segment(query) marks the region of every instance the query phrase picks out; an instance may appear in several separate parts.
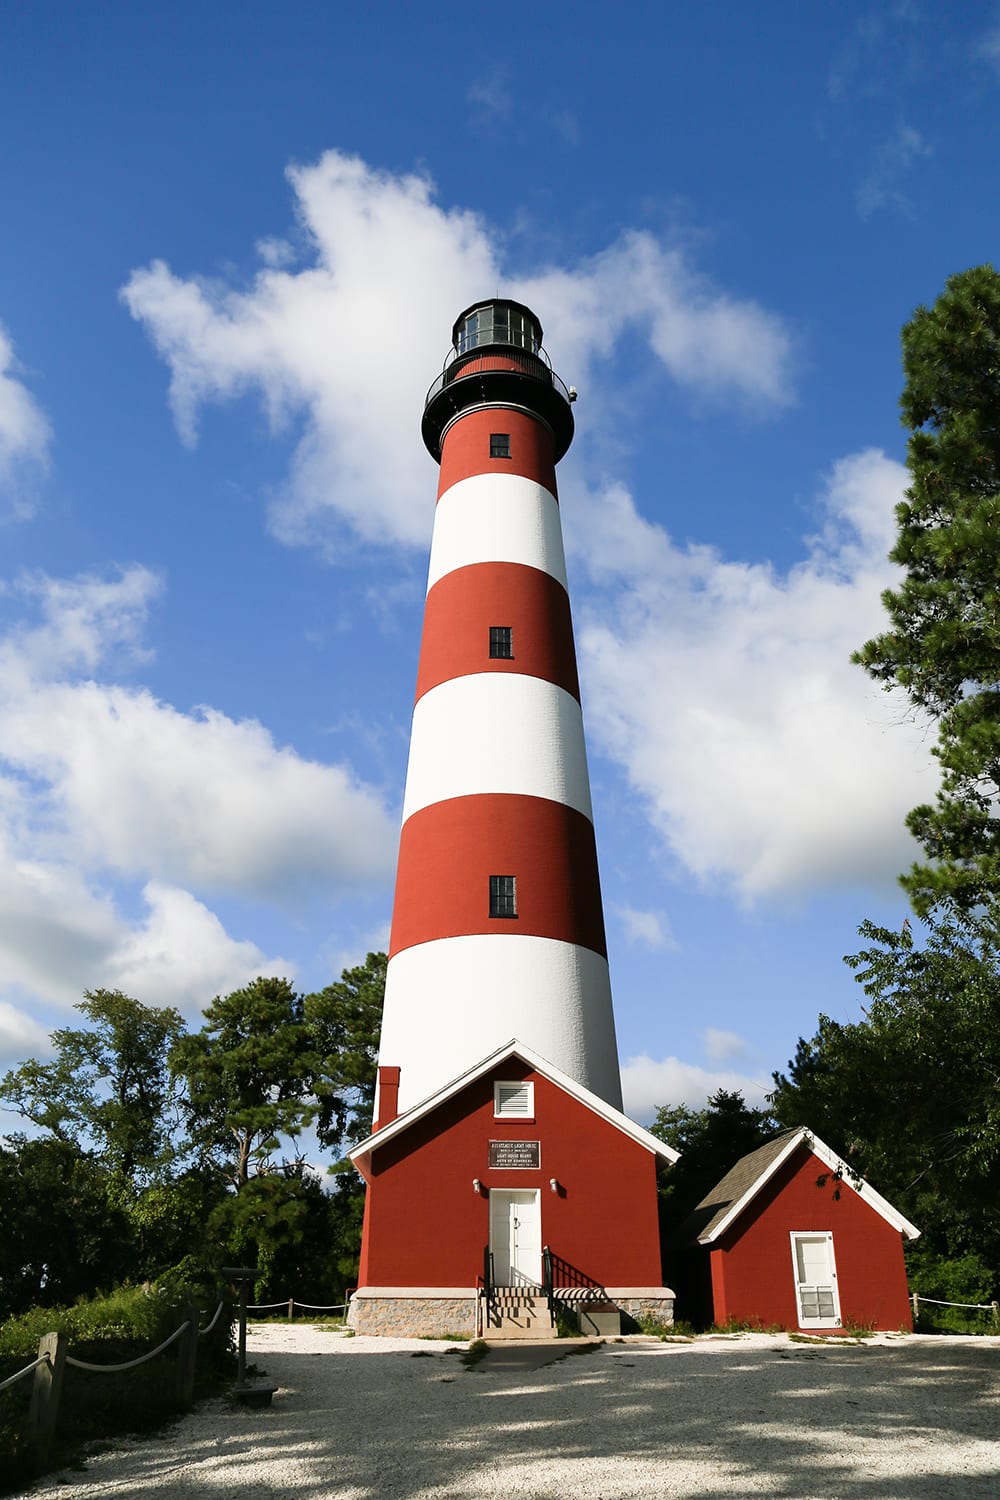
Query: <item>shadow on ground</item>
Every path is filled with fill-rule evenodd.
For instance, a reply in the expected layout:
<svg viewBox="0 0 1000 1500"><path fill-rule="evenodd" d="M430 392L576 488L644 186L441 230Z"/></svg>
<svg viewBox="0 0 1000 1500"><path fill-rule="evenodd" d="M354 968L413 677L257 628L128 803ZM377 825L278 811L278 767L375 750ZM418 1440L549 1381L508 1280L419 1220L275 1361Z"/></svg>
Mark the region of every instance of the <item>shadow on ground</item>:
<svg viewBox="0 0 1000 1500"><path fill-rule="evenodd" d="M353 1351L349 1340L320 1354L266 1352L253 1355L281 1387L271 1410L257 1413L216 1403L184 1420L171 1437L93 1459L87 1472L41 1486L69 1497L208 1497L237 1489L247 1496L293 1495L300 1500L425 1500L429 1497L531 1496L544 1500L594 1496L604 1500L697 1496L705 1500L754 1495L855 1500L995 1497L1000 1489L1000 1448L997 1443L1000 1347L992 1341L903 1340L890 1346L793 1344L776 1340L767 1347L612 1343L528 1372L486 1362L465 1369L457 1350Z"/></svg>

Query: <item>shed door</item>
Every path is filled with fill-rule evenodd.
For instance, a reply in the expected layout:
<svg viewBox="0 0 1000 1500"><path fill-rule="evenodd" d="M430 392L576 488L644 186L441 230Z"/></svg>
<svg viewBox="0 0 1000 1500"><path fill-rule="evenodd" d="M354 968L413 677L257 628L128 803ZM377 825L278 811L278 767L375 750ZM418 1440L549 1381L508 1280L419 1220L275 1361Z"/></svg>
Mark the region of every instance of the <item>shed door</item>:
<svg viewBox="0 0 1000 1500"><path fill-rule="evenodd" d="M841 1319L832 1233L793 1233L791 1237L799 1326L804 1328L840 1326Z"/></svg>

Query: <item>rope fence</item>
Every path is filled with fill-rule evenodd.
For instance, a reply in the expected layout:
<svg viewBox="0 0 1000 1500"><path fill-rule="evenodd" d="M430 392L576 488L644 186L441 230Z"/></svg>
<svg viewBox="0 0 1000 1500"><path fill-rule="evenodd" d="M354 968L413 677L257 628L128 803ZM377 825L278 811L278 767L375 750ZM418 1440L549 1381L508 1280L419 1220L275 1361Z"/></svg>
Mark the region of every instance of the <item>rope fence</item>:
<svg viewBox="0 0 1000 1500"><path fill-rule="evenodd" d="M39 1366L49 1363L49 1355L41 1355L28 1365L13 1375L0 1382L0 1391L12 1386L24 1377L36 1370Z"/></svg>
<svg viewBox="0 0 1000 1500"><path fill-rule="evenodd" d="M959 1302L947 1301L924 1296L914 1291L912 1295L913 1317L915 1327L919 1317L920 1306L925 1303L937 1306L958 1309L983 1311L990 1312L995 1326L1000 1330L1000 1304L995 1300L987 1304L970 1304Z"/></svg>
<svg viewBox="0 0 1000 1500"><path fill-rule="evenodd" d="M221 1298L208 1324L201 1329L199 1312L192 1304L185 1308L185 1321L156 1347L131 1360L109 1364L99 1364L68 1355L68 1333L58 1330L44 1335L39 1342L37 1358L0 1382L0 1393L33 1375L34 1380L28 1417L28 1435L33 1471L37 1475L47 1471L52 1449L66 1366L91 1374L114 1375L129 1372L149 1363L178 1343L175 1374L177 1402L183 1408L191 1407L194 1397L198 1339L212 1333L227 1303ZM312 1304L290 1299L247 1307L243 1300L241 1295L240 1328L240 1380L243 1381L243 1352L245 1344L246 1311L262 1312L286 1308L289 1321L294 1318L296 1309L314 1312L346 1313L348 1304Z"/></svg>
<svg viewBox="0 0 1000 1500"><path fill-rule="evenodd" d="M36 1359L0 1383L0 1393L33 1373L35 1377L28 1420L29 1441L35 1475L44 1472L48 1465L61 1396L64 1371L67 1366L91 1373L107 1375L126 1373L150 1362L180 1340L176 1369L176 1393L179 1404L185 1408L192 1404L194 1395L198 1338L212 1332L226 1304L221 1298L206 1328L199 1328L199 1314L192 1305L186 1309L187 1316L177 1329L153 1349L130 1361L110 1364L97 1364L70 1356L67 1349L68 1334L59 1331L48 1333L41 1338Z"/></svg>
<svg viewBox="0 0 1000 1500"><path fill-rule="evenodd" d="M957 1308L964 1308L978 1310L998 1310L999 1305L996 1301L989 1304L969 1304L942 1300L914 1294L920 1303L930 1303L936 1305Z"/></svg>
<svg viewBox="0 0 1000 1500"><path fill-rule="evenodd" d="M268 1304L247 1304L247 1312L261 1312L279 1309L286 1309L288 1319L293 1321L296 1308L311 1311L346 1312L349 1304L310 1304L292 1298Z"/></svg>
<svg viewBox="0 0 1000 1500"><path fill-rule="evenodd" d="M213 1330L224 1307L224 1301L220 1299L211 1322L203 1329L198 1329L198 1337L205 1336Z"/></svg>
<svg viewBox="0 0 1000 1500"><path fill-rule="evenodd" d="M153 1350L131 1361L113 1364L99 1364L83 1361L66 1355L66 1365L95 1373L123 1373L136 1368L150 1361L171 1345L192 1326L190 1320L186 1320L178 1329Z"/></svg>

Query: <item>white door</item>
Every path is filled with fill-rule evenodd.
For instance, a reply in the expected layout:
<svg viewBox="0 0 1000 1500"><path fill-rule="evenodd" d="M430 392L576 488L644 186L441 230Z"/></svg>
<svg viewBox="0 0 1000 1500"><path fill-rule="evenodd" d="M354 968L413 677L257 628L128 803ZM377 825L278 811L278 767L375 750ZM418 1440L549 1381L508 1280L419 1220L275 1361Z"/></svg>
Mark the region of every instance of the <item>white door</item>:
<svg viewBox="0 0 1000 1500"><path fill-rule="evenodd" d="M496 1285L541 1284L540 1194L538 1190L499 1190L490 1188L490 1246L493 1257L493 1277Z"/></svg>
<svg viewBox="0 0 1000 1500"><path fill-rule="evenodd" d="M833 1248L832 1233L792 1233L791 1238L799 1327L840 1327L840 1307Z"/></svg>

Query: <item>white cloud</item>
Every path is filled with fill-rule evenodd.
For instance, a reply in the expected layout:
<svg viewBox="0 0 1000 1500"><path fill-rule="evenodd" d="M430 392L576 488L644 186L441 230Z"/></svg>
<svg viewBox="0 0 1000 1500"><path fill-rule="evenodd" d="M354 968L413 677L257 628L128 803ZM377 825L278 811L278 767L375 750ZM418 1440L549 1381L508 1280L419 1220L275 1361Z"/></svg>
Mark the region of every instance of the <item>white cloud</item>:
<svg viewBox="0 0 1000 1500"><path fill-rule="evenodd" d="M492 126L511 115L512 99L507 79L506 69L496 65L492 70L471 83L467 91L466 98L473 107L474 114L481 125Z"/></svg>
<svg viewBox="0 0 1000 1500"><path fill-rule="evenodd" d="M596 745L620 764L676 858L698 878L730 884L744 900L853 883L884 884L909 865L914 847L902 823L908 809L934 794L936 776L925 731L850 662L850 652L884 627L879 592L894 581L895 570L884 560L906 471L879 451L870 450L838 462L826 485L823 534L810 539L806 559L782 575L767 564L728 562L708 548L677 549L664 531L641 518L624 489L581 498L582 544L591 574L607 591L579 633L588 724Z"/></svg>
<svg viewBox="0 0 1000 1500"><path fill-rule="evenodd" d="M313 263L296 271L283 268L270 240L262 242L264 265L248 288L175 275L162 260L134 272L121 295L171 368L171 404L183 440L194 443L202 406L257 391L276 429L295 418L303 422L284 493L271 507L270 525L285 541L318 543L331 551L347 529L370 543L427 543L429 464L415 429L414 404L436 373L454 317L463 306L501 285L508 294L544 306L548 339L573 380L599 363L626 332L637 332L672 379L696 391L766 406L790 399L791 338L776 315L714 289L675 251L648 233L627 233L602 254L573 267L551 268L520 280L502 272L502 231L469 212L441 209L426 176L392 176L332 150L314 165L289 169L300 225L313 251Z"/></svg>
<svg viewBox="0 0 1000 1500"><path fill-rule="evenodd" d="M877 211L884 208L892 208L908 217L912 217L912 205L901 185L915 163L931 154L931 149L919 131L900 121L894 128L877 146L870 168L857 190L856 203L859 217L865 222Z"/></svg>
<svg viewBox="0 0 1000 1500"><path fill-rule="evenodd" d="M703 1043L706 1055L713 1061L724 1061L737 1058L747 1058L752 1055L750 1046L745 1039L736 1033L709 1027L703 1032Z"/></svg>
<svg viewBox="0 0 1000 1500"><path fill-rule="evenodd" d="M209 707L186 713L159 701L145 688L75 678L76 668L96 670L105 656L125 643L134 653L145 612L158 584L144 569L130 569L114 582L86 579L67 584L37 579L30 585L42 603L45 620L37 629L20 629L0 644L0 767L7 766L7 798L23 802L25 778L32 784L33 846L49 858L78 860L89 868L212 891L238 892L283 901L317 889L328 894L389 876L397 829L378 796L346 767L305 760L290 748L276 746L269 732L255 720L235 721Z"/></svg>
<svg viewBox="0 0 1000 1500"><path fill-rule="evenodd" d="M5 588L5 596L34 607L41 620L16 624L0 642L0 1001L0 1045L37 1049L41 1033L29 1014L33 1004L69 1007L87 987L119 987L150 1003L177 1005L191 1017L218 992L238 987L259 973L290 973L292 965L231 934L194 891L285 901L328 900L389 877L397 830L377 795L343 766L319 764L277 745L256 721L235 722L212 708L187 714L157 700L147 689L106 680L120 658L132 667L146 658L142 627L162 584L143 568L130 568L115 579L52 580L39 575ZM138 883L144 910L131 919L121 904Z"/></svg>
<svg viewBox="0 0 1000 1500"><path fill-rule="evenodd" d="M670 923L663 913L637 910L626 905L618 904L614 909L624 928L626 939L630 946L637 946L655 950L673 948L677 946L670 927Z"/></svg>
<svg viewBox="0 0 1000 1500"><path fill-rule="evenodd" d="M671 1056L656 1060L644 1054L628 1059L621 1070L625 1113L640 1123L647 1123L654 1119L658 1107L684 1104L692 1108L702 1108L709 1097L720 1089L741 1093L750 1108L762 1108L767 1090L770 1086L734 1071L706 1069Z"/></svg>
<svg viewBox="0 0 1000 1500"><path fill-rule="evenodd" d="M36 1004L67 1008L78 1002L85 989L119 988L149 1004L177 1006L192 1020L216 993L235 989L260 973L292 974L293 966L285 959L268 957L252 942L231 939L214 913L187 892L149 881L142 892L146 915L133 924L122 913L112 894L91 882L81 870L70 865L20 858L0 844L4 856L0 878L0 956L3 968L3 991L16 1001L28 996ZM0 1003L0 1046L7 1045L9 1055L23 1056L43 1045L45 1033L27 1014L5 1001Z"/></svg>
<svg viewBox="0 0 1000 1500"><path fill-rule="evenodd" d="M48 423L37 403L17 374L13 343L0 325L0 519L23 519L32 513L34 484L47 465L50 431Z"/></svg>
<svg viewBox="0 0 1000 1500"><path fill-rule="evenodd" d="M29 1056L36 1057L45 1056L51 1049L49 1034L28 1015L10 1004L0 1001L0 1066L17 1063Z"/></svg>
<svg viewBox="0 0 1000 1500"><path fill-rule="evenodd" d="M253 942L229 937L218 917L188 892L151 881L142 892L149 911L143 924L123 934L107 958L105 988L119 988L153 1005L174 1005L191 1019L215 996L243 986L260 974L294 977L294 964L285 958L268 958Z"/></svg>
<svg viewBox="0 0 1000 1500"><path fill-rule="evenodd" d="M652 350L675 381L706 396L743 402L757 408L786 405L791 399L792 338L781 320L751 300L740 300L720 291L692 268L680 250L665 246L650 232L629 231L604 252L572 269L551 269L519 282L516 295L532 306L545 308L546 341L558 351L559 365L581 389L600 360L608 356L625 332L636 332L647 339Z"/></svg>

